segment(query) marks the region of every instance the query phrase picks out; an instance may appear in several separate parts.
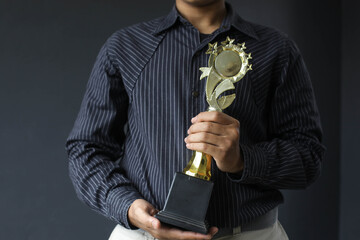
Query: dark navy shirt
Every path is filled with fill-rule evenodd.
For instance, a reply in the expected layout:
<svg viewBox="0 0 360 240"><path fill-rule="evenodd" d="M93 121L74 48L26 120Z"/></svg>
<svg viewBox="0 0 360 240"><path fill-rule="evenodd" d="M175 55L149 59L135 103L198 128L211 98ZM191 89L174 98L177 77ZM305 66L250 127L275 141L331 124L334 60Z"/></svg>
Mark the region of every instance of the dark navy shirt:
<svg viewBox="0 0 360 240"><path fill-rule="evenodd" d="M79 198L96 211L129 228L127 213L129 207L135 199L144 198L158 209L162 209L175 172L182 171L193 153L185 147L184 139L191 124L191 118L208 108L205 98L205 80L200 80L200 67L207 67L209 55L205 54L209 43L224 41L228 35L238 43L246 42L246 53L252 53L253 70L248 72L244 78L235 84L236 100L224 112L240 121L240 144L245 166L241 175L228 174L219 170L213 160L212 167L212 179L214 186L207 217L211 225L221 227L235 227L271 210L284 200L278 189L304 188L316 179L320 171L324 149L320 142L322 133L311 82L302 58L295 44L285 35L273 29L248 22L242 19L227 4L227 15L220 28L210 35L204 35L202 41L199 32L173 8L168 16L139 24L117 31L106 41L95 62L77 120L67 142L67 148L69 156L70 175Z"/></svg>

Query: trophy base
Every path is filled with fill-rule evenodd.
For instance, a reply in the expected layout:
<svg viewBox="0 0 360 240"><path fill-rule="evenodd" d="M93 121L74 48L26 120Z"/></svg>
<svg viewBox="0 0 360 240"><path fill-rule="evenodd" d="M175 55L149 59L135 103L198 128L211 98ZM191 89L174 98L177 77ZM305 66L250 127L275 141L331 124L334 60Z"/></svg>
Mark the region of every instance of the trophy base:
<svg viewBox="0 0 360 240"><path fill-rule="evenodd" d="M204 221L197 221L170 212L164 211L160 211L155 217L161 221L163 223L177 227L181 229L187 230L204 234L208 233L209 226L206 220Z"/></svg>
<svg viewBox="0 0 360 240"><path fill-rule="evenodd" d="M213 182L204 180L186 175L178 172L175 175L168 195L166 200L164 209L154 216L164 223L186 230L207 234L209 227L205 219L207 210L213 187Z"/></svg>

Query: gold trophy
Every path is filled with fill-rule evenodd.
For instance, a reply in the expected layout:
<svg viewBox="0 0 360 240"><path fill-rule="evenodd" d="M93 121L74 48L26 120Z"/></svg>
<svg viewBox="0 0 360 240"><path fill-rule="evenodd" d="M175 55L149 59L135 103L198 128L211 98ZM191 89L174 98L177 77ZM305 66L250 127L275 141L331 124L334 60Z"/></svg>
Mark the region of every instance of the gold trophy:
<svg viewBox="0 0 360 240"><path fill-rule="evenodd" d="M211 177L211 162L212 158L210 155L194 150L191 159L185 168L182 173L176 172L167 197L164 209L155 216L162 222L168 224L184 229L201 233L206 234L209 227L205 219L208 206L213 186L213 182L210 181ZM207 77L206 88L206 99L209 105L208 111L215 111L222 112L225 108L229 107L236 97L235 94L228 95L224 95L225 91L235 89L234 83L240 81L252 67L248 60L252 59L251 54L245 53L245 43L239 44L234 44L235 39L230 39L228 36L225 41L221 42L221 45L209 43L209 48L205 54L210 54L208 67L199 68L202 72L200 80Z"/></svg>

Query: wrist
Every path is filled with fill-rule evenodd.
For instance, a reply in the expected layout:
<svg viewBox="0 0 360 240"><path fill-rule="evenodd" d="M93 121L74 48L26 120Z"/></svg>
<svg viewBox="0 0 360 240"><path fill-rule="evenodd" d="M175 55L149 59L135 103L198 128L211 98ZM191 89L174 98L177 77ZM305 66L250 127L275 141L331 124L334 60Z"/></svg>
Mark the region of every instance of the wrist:
<svg viewBox="0 0 360 240"><path fill-rule="evenodd" d="M234 165L232 169L231 167L231 171L229 171L229 173L234 174L239 174L241 175L243 171L244 167L244 164L241 149L239 155L239 156L235 162L235 167Z"/></svg>

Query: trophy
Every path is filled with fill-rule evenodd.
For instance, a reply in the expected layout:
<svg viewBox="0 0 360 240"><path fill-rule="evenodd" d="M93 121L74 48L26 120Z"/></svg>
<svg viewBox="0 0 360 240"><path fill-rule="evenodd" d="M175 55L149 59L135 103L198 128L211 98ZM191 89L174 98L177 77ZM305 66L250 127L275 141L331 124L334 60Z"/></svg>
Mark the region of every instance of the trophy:
<svg viewBox="0 0 360 240"><path fill-rule="evenodd" d="M182 173L179 172L175 173L164 207L155 217L164 223L186 230L207 234L209 226L205 219L214 183L210 181L211 175L211 164L212 158L210 155L197 151L193 151L192 157ZM245 48L245 43L239 44L234 44L235 39L230 39L228 36L225 41L221 42L221 45L209 43L209 49L205 52L210 55L207 67L199 68L202 72L200 79L207 78L206 87L206 99L209 105L208 111L216 111L220 112L232 104L235 98L235 94L225 95L224 93L229 90L235 89L234 83L240 81L253 66L248 64L251 58L251 54L244 53Z"/></svg>

